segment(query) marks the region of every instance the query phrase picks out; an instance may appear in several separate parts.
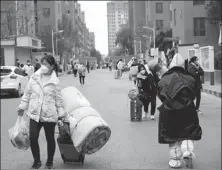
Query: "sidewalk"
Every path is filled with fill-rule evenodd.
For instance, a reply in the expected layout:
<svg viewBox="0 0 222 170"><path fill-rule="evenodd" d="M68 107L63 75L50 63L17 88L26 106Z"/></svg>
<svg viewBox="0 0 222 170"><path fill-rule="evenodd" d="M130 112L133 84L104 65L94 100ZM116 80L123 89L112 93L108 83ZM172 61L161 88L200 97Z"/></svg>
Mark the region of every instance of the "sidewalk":
<svg viewBox="0 0 222 170"><path fill-rule="evenodd" d="M220 99L222 95L221 94L221 84L218 83L214 85L210 85L210 82L205 82L203 85L203 90L202 91L209 94L213 95L217 97L220 97Z"/></svg>

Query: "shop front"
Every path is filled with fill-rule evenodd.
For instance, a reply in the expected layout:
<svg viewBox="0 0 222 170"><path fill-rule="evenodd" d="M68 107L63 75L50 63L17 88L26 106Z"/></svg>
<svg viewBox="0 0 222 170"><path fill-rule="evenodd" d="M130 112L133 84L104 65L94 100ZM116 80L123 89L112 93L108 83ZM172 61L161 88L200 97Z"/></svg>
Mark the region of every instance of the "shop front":
<svg viewBox="0 0 222 170"><path fill-rule="evenodd" d="M4 61L4 63L0 65L4 65L9 66L15 65L16 58L17 60L18 58L21 64L26 64L27 60L33 60L32 54L32 50L34 49L38 49L37 50L42 48L41 45L41 40L35 37L27 36L18 36L17 38L13 37L5 39L1 39L1 50L3 51L1 55L1 61Z"/></svg>

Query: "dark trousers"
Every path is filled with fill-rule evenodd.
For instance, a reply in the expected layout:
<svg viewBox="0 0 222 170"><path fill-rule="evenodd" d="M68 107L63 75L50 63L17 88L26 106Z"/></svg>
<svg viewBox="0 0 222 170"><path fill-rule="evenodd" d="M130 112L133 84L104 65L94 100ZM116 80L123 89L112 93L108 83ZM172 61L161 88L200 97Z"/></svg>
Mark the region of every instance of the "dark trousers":
<svg viewBox="0 0 222 170"><path fill-rule="evenodd" d="M90 69L88 65L87 68L88 74Z"/></svg>
<svg viewBox="0 0 222 170"><path fill-rule="evenodd" d="M44 129L47 142L47 149L48 157L47 162L51 162L52 164L55 151L56 146L55 141L55 140L54 136L56 123L48 122L37 122L31 119L30 120L30 127L29 131L30 135L30 145L33 157L35 161L40 161L40 152L38 140L40 131L43 126Z"/></svg>
<svg viewBox="0 0 222 170"><path fill-rule="evenodd" d="M80 84L84 84L84 82L85 76L80 75L79 77L80 83Z"/></svg>
<svg viewBox="0 0 222 170"><path fill-rule="evenodd" d="M75 78L77 75L77 70L75 68L73 71Z"/></svg>
<svg viewBox="0 0 222 170"><path fill-rule="evenodd" d="M201 89L198 89L196 96L196 110L200 110L199 109L201 98Z"/></svg>
<svg viewBox="0 0 222 170"><path fill-rule="evenodd" d="M151 99L143 99L142 101L144 108L144 112L148 112L149 105L151 102L151 115L154 115L155 114L156 106L156 95L154 94L152 94Z"/></svg>

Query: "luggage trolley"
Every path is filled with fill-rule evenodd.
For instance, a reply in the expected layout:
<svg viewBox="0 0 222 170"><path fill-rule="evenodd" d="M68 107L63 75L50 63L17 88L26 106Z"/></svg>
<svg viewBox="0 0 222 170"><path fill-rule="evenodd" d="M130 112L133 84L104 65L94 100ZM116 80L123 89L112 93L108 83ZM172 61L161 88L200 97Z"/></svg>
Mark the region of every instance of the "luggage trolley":
<svg viewBox="0 0 222 170"><path fill-rule="evenodd" d="M58 126L59 134L58 139L57 137L57 142L60 150L61 156L63 160L64 163L70 163L68 162L79 163L84 164L85 156L85 154L77 152L73 144L73 142L71 138L70 133L69 123L67 122L63 122L63 126Z"/></svg>

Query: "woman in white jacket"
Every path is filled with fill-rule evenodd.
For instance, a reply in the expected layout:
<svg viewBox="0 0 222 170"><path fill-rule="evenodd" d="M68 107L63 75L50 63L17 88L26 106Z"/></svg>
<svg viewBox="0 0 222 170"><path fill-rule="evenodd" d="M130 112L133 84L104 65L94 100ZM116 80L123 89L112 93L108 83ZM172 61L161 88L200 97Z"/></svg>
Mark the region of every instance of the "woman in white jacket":
<svg viewBox="0 0 222 170"><path fill-rule="evenodd" d="M23 116L25 110L27 110L27 115L30 119L30 144L32 153L34 160L32 167L32 169L39 169L42 165L40 158L40 153L38 141L40 131L43 126L45 133L47 142L47 146L48 158L45 167L47 169L53 169L53 159L55 151L55 140L54 135L56 123L61 121L65 116L64 104L61 95L60 91L58 87L59 83L59 79L57 78L55 70L56 70L56 62L53 56L47 55L42 58L41 62L42 66L30 79L23 96L21 102L19 106L18 113L19 116Z"/></svg>

